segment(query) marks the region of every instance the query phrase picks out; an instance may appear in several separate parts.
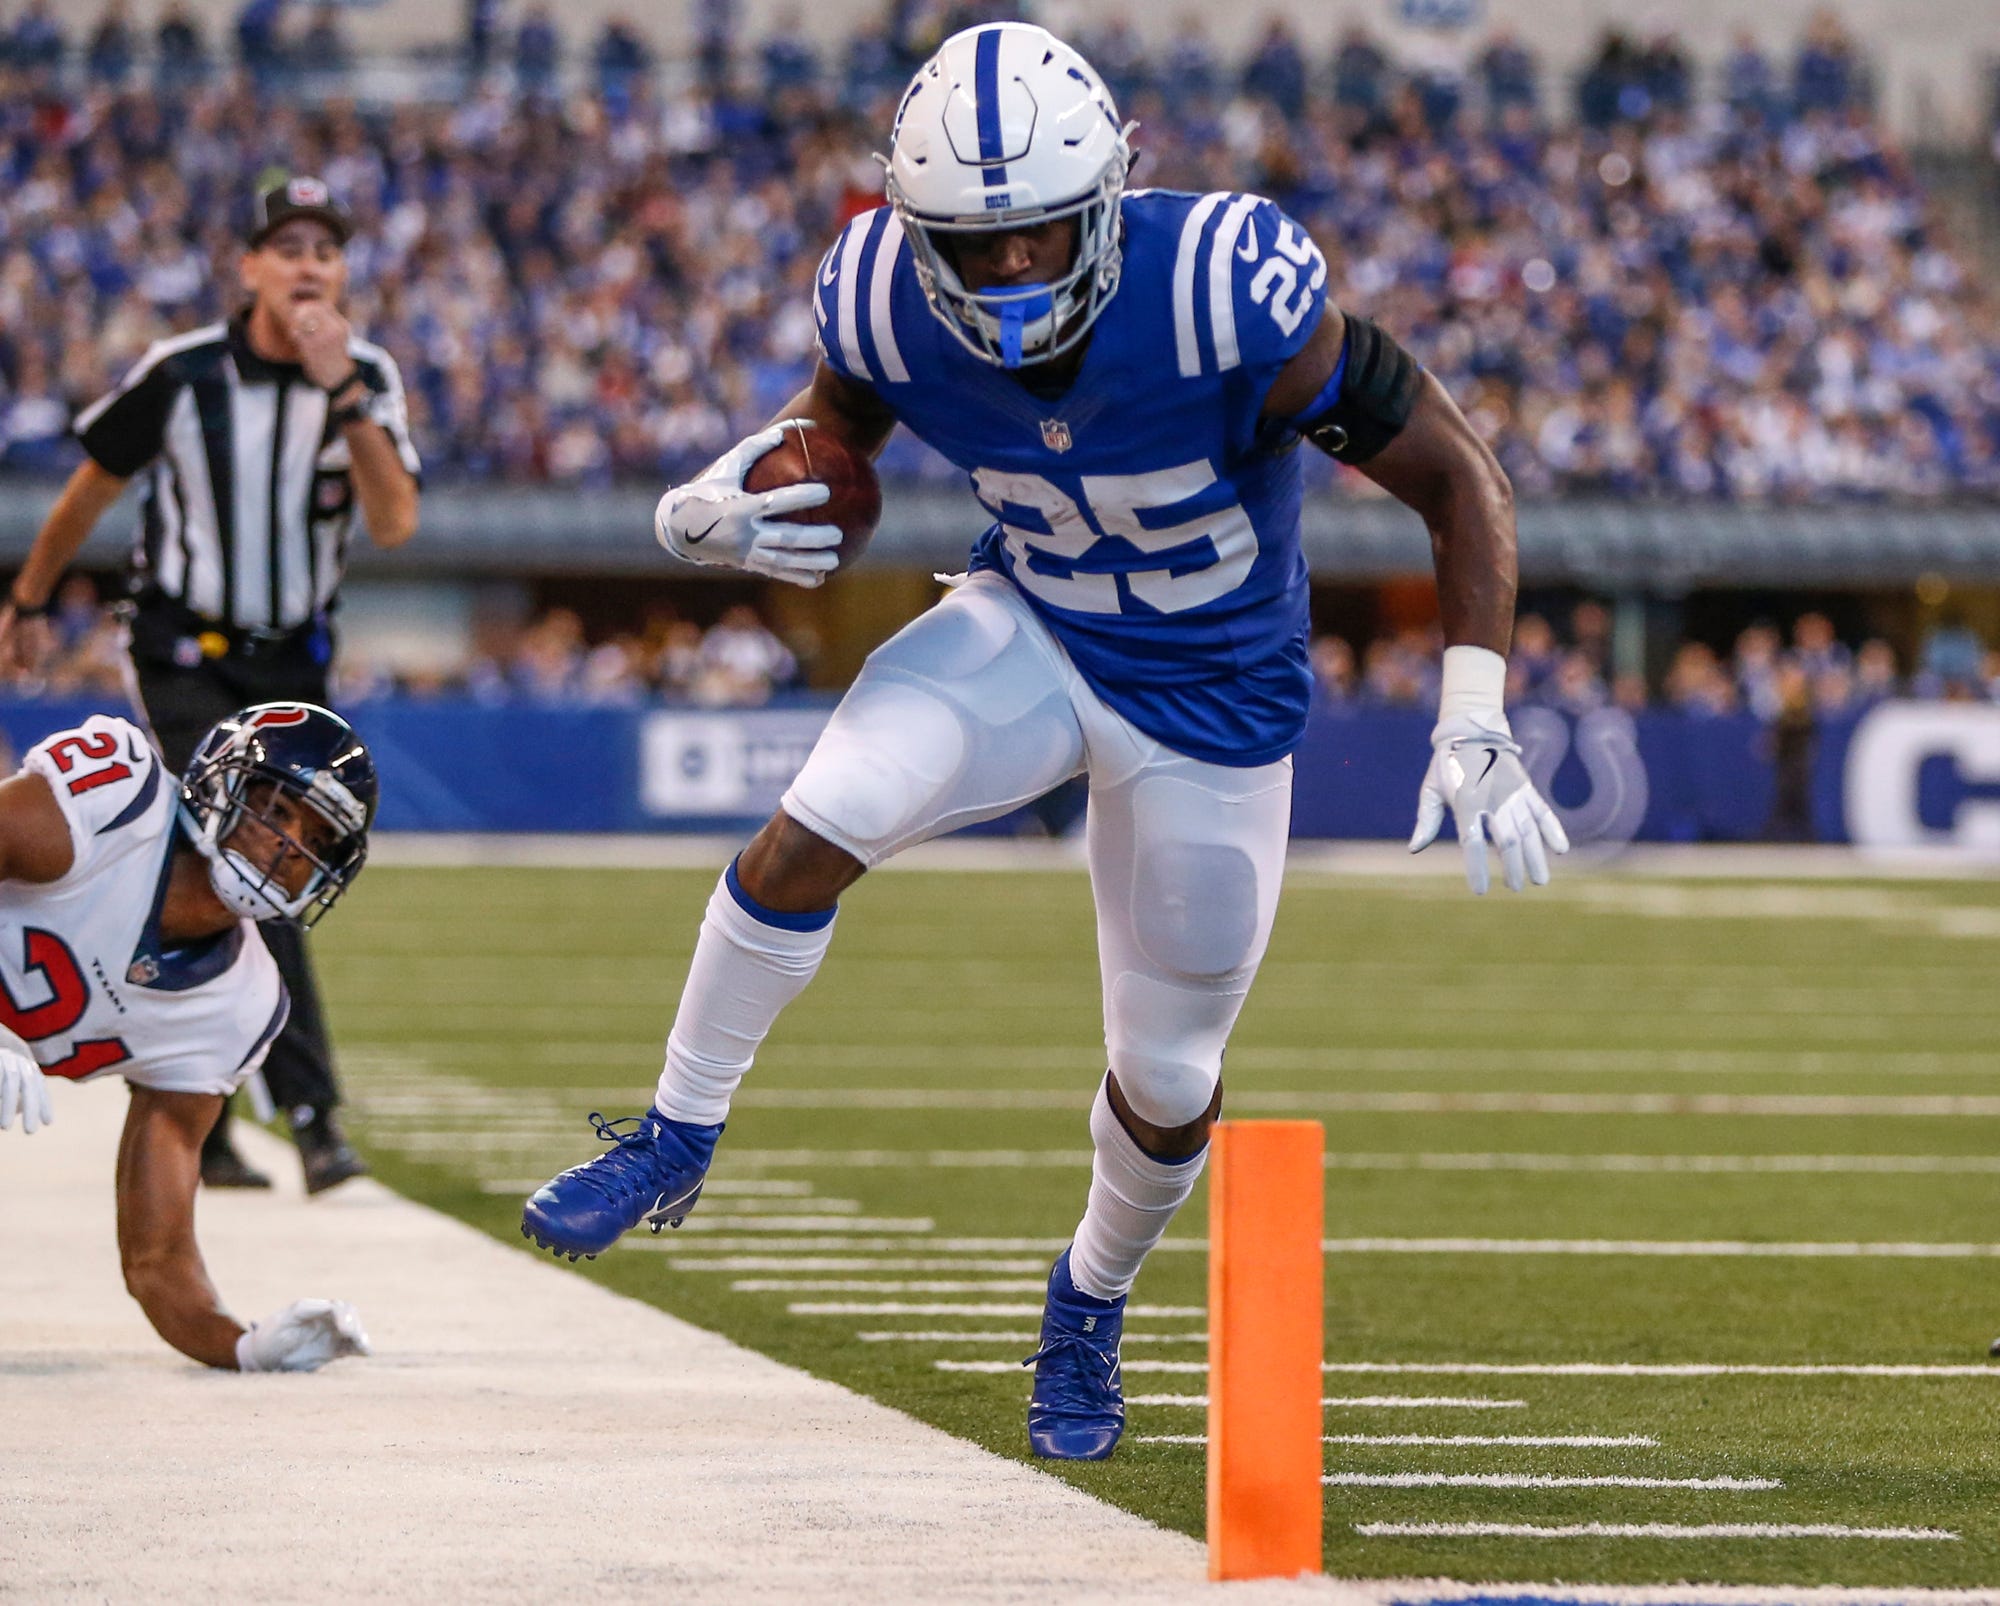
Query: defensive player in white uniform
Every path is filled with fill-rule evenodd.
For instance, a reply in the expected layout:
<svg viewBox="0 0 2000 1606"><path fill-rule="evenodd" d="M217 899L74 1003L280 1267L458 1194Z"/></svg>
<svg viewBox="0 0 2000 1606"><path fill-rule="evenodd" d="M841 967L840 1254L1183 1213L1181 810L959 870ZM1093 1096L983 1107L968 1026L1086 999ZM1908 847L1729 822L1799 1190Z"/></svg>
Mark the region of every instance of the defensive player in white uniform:
<svg viewBox="0 0 2000 1606"><path fill-rule="evenodd" d="M1307 569L1300 549L1301 441L1355 466L1425 518L1433 540L1446 640L1442 703L1411 849L1424 847L1454 810L1474 891L1486 890L1489 836L1511 887L1544 881L1564 835L1520 764L1501 703L1517 576L1508 481L1441 386L1380 328L1326 301L1327 264L1308 235L1265 198L1127 190L1128 134L1089 63L1039 27L1002 23L956 34L917 75L899 107L887 167L888 205L850 222L817 275L821 363L786 413L873 455L899 421L964 469L995 522L974 547L969 578L872 656L774 818L729 868L709 904L651 1112L597 1128L614 1149L557 1178L526 1202L523 1232L570 1257L602 1251L637 1222L676 1223L695 1201L733 1092L774 1019L817 970L843 889L899 849L1015 807L1078 773L1089 776L1088 849L1096 903L1108 1064L1090 1120L1096 1156L1085 1215L1051 1275L1027 1427L1036 1454L1079 1459L1108 1456L1124 1426L1118 1355L1125 1301L1141 1263L1197 1181L1220 1100L1222 1050L1268 943L1287 843L1292 761L1309 702ZM746 493L745 468L779 439L767 429L661 500L657 533L675 554L812 586L836 565L837 530L774 520L825 500L822 486Z"/></svg>
<svg viewBox="0 0 2000 1606"><path fill-rule="evenodd" d="M359 873L378 791L371 755L343 720L314 704L261 704L222 721L202 741L184 779L172 776L144 733L126 720L99 715L32 748L17 775L0 784L0 1129L19 1115L28 1134L52 1120L47 1080L123 1076L132 1093L116 1173L118 1238L126 1284L157 1331L175 1349L214 1368L308 1371L342 1355L369 1353L354 1308L330 1299L303 1299L246 1330L222 1309L194 1239L194 1203L201 1143L228 1095L256 1070L285 1020L289 1000L255 922L283 918L309 927Z"/></svg>

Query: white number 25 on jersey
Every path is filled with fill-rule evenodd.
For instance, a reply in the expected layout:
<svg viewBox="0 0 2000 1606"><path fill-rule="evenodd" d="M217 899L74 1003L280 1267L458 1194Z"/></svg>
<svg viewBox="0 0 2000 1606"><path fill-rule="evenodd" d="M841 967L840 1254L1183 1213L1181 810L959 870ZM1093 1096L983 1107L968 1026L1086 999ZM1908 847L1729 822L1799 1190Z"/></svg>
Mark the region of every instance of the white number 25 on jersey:
<svg viewBox="0 0 2000 1606"><path fill-rule="evenodd" d="M1100 528L1149 554L1163 553L1206 537L1216 555L1214 563L1178 575L1168 568L1125 570L1122 576L1134 596L1162 613L1176 613L1214 602L1243 584L1256 558L1257 540L1249 517L1238 503L1162 528L1147 528L1140 515L1181 504L1216 482L1210 462L1201 460L1167 469L1133 475L1082 476L1083 497ZM1036 572L1027 560L1035 550L1075 563L1102 539L1074 500L1057 486L1037 475L981 468L972 475L977 495L999 519L1018 584L1051 606L1077 612L1114 615L1122 611L1116 577L1108 573L1080 573L1061 578ZM1048 532L1025 529L1008 522L1002 509L1006 502L1036 510L1048 522Z"/></svg>

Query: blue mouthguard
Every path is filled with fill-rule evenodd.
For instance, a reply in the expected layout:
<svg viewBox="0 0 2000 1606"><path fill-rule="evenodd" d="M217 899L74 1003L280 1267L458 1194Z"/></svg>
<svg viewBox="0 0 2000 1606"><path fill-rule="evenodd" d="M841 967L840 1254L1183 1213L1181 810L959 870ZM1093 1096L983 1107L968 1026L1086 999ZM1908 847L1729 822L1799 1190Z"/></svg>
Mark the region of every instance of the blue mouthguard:
<svg viewBox="0 0 2000 1606"><path fill-rule="evenodd" d="M1020 296L1002 304L999 309L1001 354L1003 365L1011 370L1022 364L1024 327L1027 322L1049 315L1053 309L1053 294L1043 285L1025 285L1014 288L1038 293Z"/></svg>

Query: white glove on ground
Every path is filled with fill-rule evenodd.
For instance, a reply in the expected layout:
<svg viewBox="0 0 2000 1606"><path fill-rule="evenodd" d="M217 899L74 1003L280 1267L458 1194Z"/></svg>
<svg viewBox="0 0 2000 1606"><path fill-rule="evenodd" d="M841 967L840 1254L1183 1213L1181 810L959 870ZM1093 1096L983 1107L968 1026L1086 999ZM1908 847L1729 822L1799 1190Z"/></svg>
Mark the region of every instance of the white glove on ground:
<svg viewBox="0 0 2000 1606"><path fill-rule="evenodd" d="M237 1339L236 1351L239 1370L244 1372L311 1371L345 1355L366 1356L373 1352L355 1307L343 1300L303 1299L252 1326Z"/></svg>
<svg viewBox="0 0 2000 1606"><path fill-rule="evenodd" d="M21 1117L24 1133L31 1134L52 1123L53 1115L46 1079L23 1041L8 1031L0 1041L0 1131L10 1128L17 1111Z"/></svg>
<svg viewBox="0 0 2000 1606"><path fill-rule="evenodd" d="M789 419L741 441L688 484L668 490L659 501L655 515L655 538L674 555L695 563L738 568L808 588L818 587L838 564L842 531L835 525L802 525L775 521L779 515L822 505L832 497L830 487L810 481L761 493L747 492L742 484L751 464L780 443L789 424L811 422Z"/></svg>
<svg viewBox="0 0 2000 1606"><path fill-rule="evenodd" d="M1488 649L1456 645L1445 651L1440 717L1432 733L1433 757L1420 792L1418 816L1408 850L1418 853L1438 837L1447 808L1452 811L1464 852L1467 878L1473 892L1483 896L1490 884L1486 846L1488 834L1501 853L1504 880L1511 890L1520 891L1528 881L1545 885L1551 877L1544 845L1559 854L1567 852L1570 845L1562 825L1525 772L1503 708L1506 661Z"/></svg>

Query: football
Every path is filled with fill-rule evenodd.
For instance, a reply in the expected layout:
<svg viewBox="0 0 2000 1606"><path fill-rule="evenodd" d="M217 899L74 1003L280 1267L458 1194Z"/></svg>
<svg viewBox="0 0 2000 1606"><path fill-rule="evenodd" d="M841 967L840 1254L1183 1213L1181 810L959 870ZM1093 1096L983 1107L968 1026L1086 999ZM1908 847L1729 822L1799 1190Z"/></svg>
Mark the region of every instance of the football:
<svg viewBox="0 0 2000 1606"><path fill-rule="evenodd" d="M872 462L822 430L795 423L786 424L782 441L752 464L743 482L747 491L764 492L807 481L826 483L833 494L825 505L777 516L783 522L838 525L844 535L838 550L843 568L863 554L878 524L882 505L881 487Z"/></svg>

